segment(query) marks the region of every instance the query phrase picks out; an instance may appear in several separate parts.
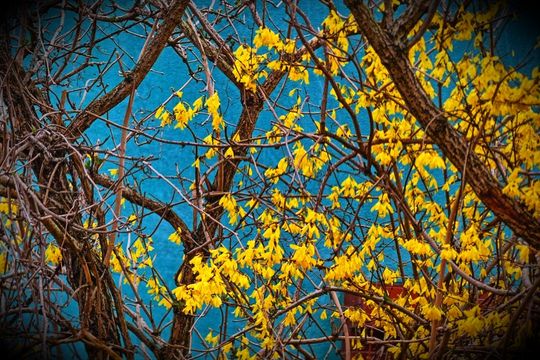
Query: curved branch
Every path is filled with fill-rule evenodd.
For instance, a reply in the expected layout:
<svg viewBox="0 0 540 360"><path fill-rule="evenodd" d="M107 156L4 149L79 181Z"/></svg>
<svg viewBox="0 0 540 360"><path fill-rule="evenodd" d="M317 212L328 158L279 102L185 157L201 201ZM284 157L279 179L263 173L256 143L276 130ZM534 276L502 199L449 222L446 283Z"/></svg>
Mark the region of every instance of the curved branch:
<svg viewBox="0 0 540 360"><path fill-rule="evenodd" d="M173 211L171 206L158 201L150 199L128 186L124 186L123 189L122 196L131 202L149 210L160 216L176 229L180 229L183 235L188 236L183 241L191 241L191 233L188 227L182 219ZM116 189L117 183L108 177L100 174L94 174L92 177L95 183L112 190Z"/></svg>
<svg viewBox="0 0 540 360"><path fill-rule="evenodd" d="M426 133L438 146L442 152L461 173L466 165L467 172L464 176L464 181L469 184L480 200L496 215L511 228L514 232L535 249L540 249L540 222L524 205L506 196L497 180L476 154L468 151L469 145L465 138L450 125L445 115L433 103L416 77L408 58L407 52L403 51L393 36L381 28L363 3L351 0L344 0L355 18L363 35L369 42L378 55L402 97L410 113L419 121Z"/></svg>
<svg viewBox="0 0 540 360"><path fill-rule="evenodd" d="M75 138L81 135L92 123L96 118L116 106L130 94L132 88L136 88L146 76L166 45L175 28L179 24L189 0L174 0L168 9L164 10L164 16L163 21L151 38L146 40L148 45L141 54L137 63L133 69L120 84L116 86L109 92L103 96L93 101L73 119L73 121L66 130L66 135L71 138Z"/></svg>
<svg viewBox="0 0 540 360"><path fill-rule="evenodd" d="M438 1L428 0L424 0L420 1L412 1L407 8L403 14L399 18L395 20L390 29L393 36L399 36L406 37L409 32L413 29L423 15L427 12L430 7L436 7Z"/></svg>
<svg viewBox="0 0 540 360"><path fill-rule="evenodd" d="M243 86L240 89L242 96L242 111L235 131L231 138L235 138L237 134L241 142L243 142L251 138L258 118L263 107L269 96L288 72L286 71L276 70L271 72L262 85L258 86L256 92L246 90L242 90ZM247 151L248 146L241 146L234 149L235 158L226 162L216 176L213 183L213 188L223 194L229 192L232 186L237 167L240 162L244 157ZM308 42L288 59L291 63L295 63L301 60L302 56L308 52L308 48L312 49L316 49L324 43L324 39L314 38ZM219 203L220 197L213 201L208 203L205 210L212 215L208 219L220 219L223 212L223 208ZM201 222L195 236L203 236L205 229L212 237L219 224L213 221L205 224Z"/></svg>

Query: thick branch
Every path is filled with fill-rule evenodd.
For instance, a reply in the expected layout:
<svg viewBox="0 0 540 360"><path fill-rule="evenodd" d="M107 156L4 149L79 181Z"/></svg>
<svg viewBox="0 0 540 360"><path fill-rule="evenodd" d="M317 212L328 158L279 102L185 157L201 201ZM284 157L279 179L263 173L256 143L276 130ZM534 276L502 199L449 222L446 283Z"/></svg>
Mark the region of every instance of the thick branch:
<svg viewBox="0 0 540 360"><path fill-rule="evenodd" d="M536 249L540 249L540 222L527 210L524 205L504 195L498 182L477 155L469 151L469 145L464 137L457 132L449 123L447 118L433 103L415 76L413 69L407 58L407 53L401 49L391 35L377 24L364 4L356 1L346 0L345 2L354 16L362 33L376 52L389 73L397 89L401 95L410 113L419 121L426 133L439 147L445 156L462 172L466 165L467 169L464 179L472 188L480 200L497 216L502 220L519 236L525 241Z"/></svg>
<svg viewBox="0 0 540 360"><path fill-rule="evenodd" d="M185 223L173 210L171 206L155 200L150 199L141 194L128 186L124 186L122 196L131 202L147 209L160 216L176 229L180 229L183 236L183 241L191 241L191 232ZM106 176L98 174L92 176L95 183L112 190L116 189L117 183Z"/></svg>
<svg viewBox="0 0 540 360"><path fill-rule="evenodd" d="M263 84L257 88L257 92L245 91L242 92L242 110L233 138L237 135L241 141L245 141L251 138L255 125L266 100L287 73L287 71L276 71L271 73ZM215 179L213 185L220 193L227 193L231 189L238 164L245 155L247 151L247 146L242 146L234 149L235 158L226 162L222 168L222 172L217 174ZM219 202L219 198L208 204L205 210L212 216L206 218L211 220L205 224L201 222L197 231L197 236L203 236L205 229L211 237L219 225L211 219L220 219L223 213L223 209ZM314 38L309 43L294 54L290 60L292 64L298 62L307 51L308 47L315 49L322 45L323 41L318 38ZM220 189L217 189L219 183Z"/></svg>
<svg viewBox="0 0 540 360"><path fill-rule="evenodd" d="M405 11L402 16L395 20L391 27L392 35L397 37L398 36L406 37L409 32L413 29L423 15L427 12L431 5L438 3L433 0L423 0L421 1L412 1L409 5Z"/></svg>
<svg viewBox="0 0 540 360"><path fill-rule="evenodd" d="M98 117L116 106L130 94L132 88L138 86L146 76L166 45L175 28L179 24L189 0L173 0L171 6L164 11L163 21L152 37L147 43L148 45L144 50L140 57L138 62L133 69L124 80L105 95L91 102L73 121L66 131L68 136L72 138L80 136L92 123Z"/></svg>
<svg viewBox="0 0 540 360"><path fill-rule="evenodd" d="M256 92L244 90L243 85L234 80L234 82L239 88L242 98L242 111L232 139L238 135L239 141L246 141L251 138L257 121L267 99L288 72L282 71L274 71L269 75L264 84L258 87ZM190 344L190 335L195 318L191 315L184 314L180 307L175 307L172 327L169 345L163 348L162 358L170 358L175 354L180 353L184 356L188 355ZM220 196L205 206L206 220L201 221L197 229L193 229L194 243L201 242L209 245L187 256L194 256L200 254L208 254L208 249L211 244L206 239L212 239L219 225L218 220L222 217L224 210L219 203ZM219 169L212 186L220 193L226 193L231 189L236 171L239 163L246 153L247 146L239 146L234 148L235 158L227 160ZM221 52L208 42L204 42L203 46L208 57L226 74L228 68L232 68L231 59L221 56L213 57ZM192 284L195 280L195 275L187 257L177 272L177 279L181 278L182 284ZM306 52L305 47L293 55L292 62L300 61L302 55ZM320 46L322 42L315 38L311 44L313 48Z"/></svg>

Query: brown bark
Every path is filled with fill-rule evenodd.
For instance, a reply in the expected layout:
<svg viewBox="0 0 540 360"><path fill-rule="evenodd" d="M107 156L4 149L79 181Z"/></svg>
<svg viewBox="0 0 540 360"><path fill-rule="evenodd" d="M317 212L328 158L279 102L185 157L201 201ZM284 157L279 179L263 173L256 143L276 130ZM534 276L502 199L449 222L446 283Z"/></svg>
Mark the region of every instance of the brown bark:
<svg viewBox="0 0 540 360"><path fill-rule="evenodd" d="M36 216L55 238L62 252L63 262L67 269L69 283L76 292L75 298L78 303L81 330L87 331L92 336L84 338L87 351L90 358L105 359L112 353L118 353L125 350L126 357L131 359L129 336L121 329L123 320L116 317L114 301L111 295L111 286L114 288L110 274L102 265L98 256L92 249L89 236L76 228L82 229L82 222L77 191L71 188L68 181L69 161L65 156L67 148L62 145L62 137L54 130L42 129L37 142L29 142L25 152L37 156L30 165L41 187L36 191L30 186L14 186L19 190L27 193L34 192L29 197L34 198L33 210L37 212ZM32 128L39 125L38 116L33 112L28 100L33 97L28 93L31 86L25 86L22 80L21 69L10 58L7 51L3 49L0 71L4 80L3 92L10 106L10 115L16 126L14 132L21 139L32 136ZM46 208L49 212L46 218L36 203L38 201L41 209ZM45 103L45 99L37 98L40 102ZM33 96L40 96L37 91Z"/></svg>
<svg viewBox="0 0 540 360"><path fill-rule="evenodd" d="M221 196L209 198L204 210L207 215L191 233L192 243L184 243L185 247L186 257L177 273L180 280L177 285L190 285L196 280L188 260L197 255L207 256L219 225L219 219L223 216L224 210L219 203ZM272 93L279 83L287 73L283 71L274 71L268 77L264 83L254 92L244 89L242 84L234 81L241 93L242 110L232 139L237 133L241 142L249 143L257 121L265 103L266 98ZM179 309L175 309L171 335L169 342L170 346L164 350L167 357L183 358L188 356L191 332L195 320L194 316L185 314ZM219 168L213 182L212 187L218 193L226 193L231 190L238 165L247 152L247 146L243 145L233 146L235 158L229 159ZM227 75L230 71L232 64L226 61L232 61L228 56L218 56L219 53L231 54L230 50L219 49L219 51L208 42L204 42L200 50L205 52L212 61ZM290 59L292 63L301 59L302 55L306 53L306 48L302 48ZM314 39L309 45L315 49L323 43L320 39ZM215 39L218 44L225 44L221 39ZM185 23L183 27L186 32L190 31ZM187 35L194 37L192 33ZM210 239L210 244L206 239Z"/></svg>
<svg viewBox="0 0 540 360"><path fill-rule="evenodd" d="M439 110L431 100L416 77L407 56L405 44L401 43L387 30L382 28L373 18L372 14L362 2L346 0L346 4L350 9L358 24L361 32L375 51L388 71L396 87L404 101L410 113L419 121L429 138L435 142L442 152L464 176L464 181L469 184L480 200L497 216L511 228L514 232L535 249L540 249L540 223L524 205L506 196L497 180L474 152L470 151L470 146L464 137L450 125L444 113Z"/></svg>
<svg viewBox="0 0 540 360"><path fill-rule="evenodd" d="M193 241L190 237L190 230L181 218L172 210L172 206L159 201L150 199L142 195L138 192L126 185L123 190L123 197L124 197L131 202L147 209L160 216L170 224L174 229L181 229L182 234L189 236L183 240L189 242ZM109 189L114 190L116 186L116 182L112 180L108 177L100 174L93 174L93 179L96 183Z"/></svg>
<svg viewBox="0 0 540 360"><path fill-rule="evenodd" d="M189 0L174 0L169 7L163 9L163 20L153 36L146 42L149 44L140 55L138 63L135 66L127 75L124 80L110 91L101 97L91 102L78 116L74 118L71 124L66 130L66 136L73 138L77 138L89 127L96 118L102 115L116 106L130 94L132 88L137 88L148 73L167 44L169 38L176 27L180 22Z"/></svg>
<svg viewBox="0 0 540 360"><path fill-rule="evenodd" d="M66 138L62 134L61 126L47 127L35 112L34 108L37 104L46 114L52 107L41 91L37 89L19 64L10 57L10 45L6 37L2 43L0 67L3 100L8 106L13 139L3 139L15 142L28 140L24 151L18 154L21 158L11 158L2 166L7 166L17 160L33 158L29 165L33 171L40 186L37 191L31 186L24 187L25 196L33 200L35 215L55 238L62 252L63 264L67 270L69 284L75 291L75 299L79 304L80 336L85 343L89 358L100 359L122 353L128 358L132 358L133 354L121 304L109 270L101 261L100 257L94 250L90 234L82 229L82 208L78 191L72 187L68 179L78 172L73 168L77 154L73 154ZM164 19L141 56L140 60L127 78L110 92L92 103L74 120L67 133L76 137L84 132L94 119L115 106L126 97L132 87L138 85L146 75L166 44L183 13L188 1L174 1L169 9L164 9ZM62 125L57 113L51 112L51 123ZM79 173L75 176L83 182L85 174ZM87 200L91 203L92 191L85 191L91 198ZM7 151L5 156L16 156ZM22 182L16 190L21 190ZM8 173L10 169L4 168Z"/></svg>
<svg viewBox="0 0 540 360"><path fill-rule="evenodd" d="M186 256L178 272L177 280L180 279L177 285L188 285L194 283L195 277L189 262L194 256L201 255L206 258L211 244L206 242L206 238L213 239L219 224L211 219L220 219L223 214L223 207L219 205L220 196L206 205L205 211L208 215L205 218L210 220L201 221L198 227L191 235L193 243L184 243ZM168 346L162 350L163 358L180 359L187 358L189 354L192 328L196 317L182 312L182 304L175 305L172 328ZM240 139L249 139L254 129L259 114L263 107L263 98L251 92L246 92L243 101L243 110L239 120L236 132L240 135ZM240 160L232 159L223 165L215 176L214 185L221 184L220 192L229 192ZM247 147L239 147L233 151L238 158L246 154ZM280 72L280 77L273 83L274 88L284 74ZM198 244L207 244L192 252Z"/></svg>

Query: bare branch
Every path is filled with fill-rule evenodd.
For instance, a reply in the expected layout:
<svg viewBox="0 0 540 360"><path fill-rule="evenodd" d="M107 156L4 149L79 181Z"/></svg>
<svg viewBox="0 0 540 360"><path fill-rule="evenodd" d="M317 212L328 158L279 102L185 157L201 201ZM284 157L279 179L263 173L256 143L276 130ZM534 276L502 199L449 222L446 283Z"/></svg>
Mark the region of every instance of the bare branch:
<svg viewBox="0 0 540 360"><path fill-rule="evenodd" d="M164 10L163 21L152 37L147 41L148 45L135 66L128 74L124 80L105 95L93 101L78 115L73 120L66 130L67 137L79 137L92 123L96 119L96 115L100 116L117 105L129 95L132 88L137 88L149 71L166 45L175 28L180 22L189 0L173 0L170 6Z"/></svg>
<svg viewBox="0 0 540 360"><path fill-rule="evenodd" d="M540 223L524 205L504 195L498 182L477 155L468 151L469 146L467 141L449 124L445 114L434 105L414 74L406 54L401 49L395 38L376 23L366 6L360 2L346 0L347 5L360 25L360 30L379 56L382 62L389 72L408 109L422 125L428 135L439 147L444 154L461 171L466 163L469 169L464 180L469 183L483 203L498 216L519 236L525 241L536 249L540 249Z"/></svg>

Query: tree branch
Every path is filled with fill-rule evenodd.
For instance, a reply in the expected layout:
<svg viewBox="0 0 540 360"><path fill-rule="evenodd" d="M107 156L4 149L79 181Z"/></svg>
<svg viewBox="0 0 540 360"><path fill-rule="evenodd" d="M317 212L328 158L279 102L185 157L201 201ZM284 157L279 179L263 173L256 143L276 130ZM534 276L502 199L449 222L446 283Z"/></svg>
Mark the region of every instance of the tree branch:
<svg viewBox="0 0 540 360"><path fill-rule="evenodd" d="M400 17L396 19L390 28L391 34L396 37L400 36L403 38L405 38L418 22L423 15L427 12L430 7L430 4L436 8L433 4L439 1L427 0L422 0L420 1L412 1L407 8L404 13Z"/></svg>
<svg viewBox="0 0 540 360"><path fill-rule="evenodd" d="M175 28L179 24L189 0L174 0L168 9L164 9L164 16L163 21L152 37L147 41L148 45L141 55L138 62L130 73L126 76L124 80L105 95L93 101L78 115L73 120L71 124L66 130L66 136L72 138L77 138L88 128L97 117L103 114L116 106L130 94L132 88L137 88L149 71L166 45Z"/></svg>
<svg viewBox="0 0 540 360"><path fill-rule="evenodd" d="M514 232L535 249L540 249L540 223L524 205L504 195L497 180L476 154L468 151L469 145L465 138L450 125L445 115L433 103L419 82L407 57L407 53L401 49L395 38L376 23L368 9L363 3L350 0L345 0L346 4L350 9L358 24L363 24L359 27L361 32L376 52L389 73L396 87L404 101L409 111L420 123L428 136L436 143L443 153L460 172L467 164L467 172L464 177L464 181L470 185L477 196L494 214L501 218Z"/></svg>
<svg viewBox="0 0 540 360"><path fill-rule="evenodd" d="M127 200L151 211L160 216L176 229L180 229L185 238L184 241L192 241L191 232L183 220L173 211L171 206L155 200L150 199L128 186L124 186L122 194ZM116 182L106 176L99 174L94 174L92 177L95 183L112 190L116 189Z"/></svg>

